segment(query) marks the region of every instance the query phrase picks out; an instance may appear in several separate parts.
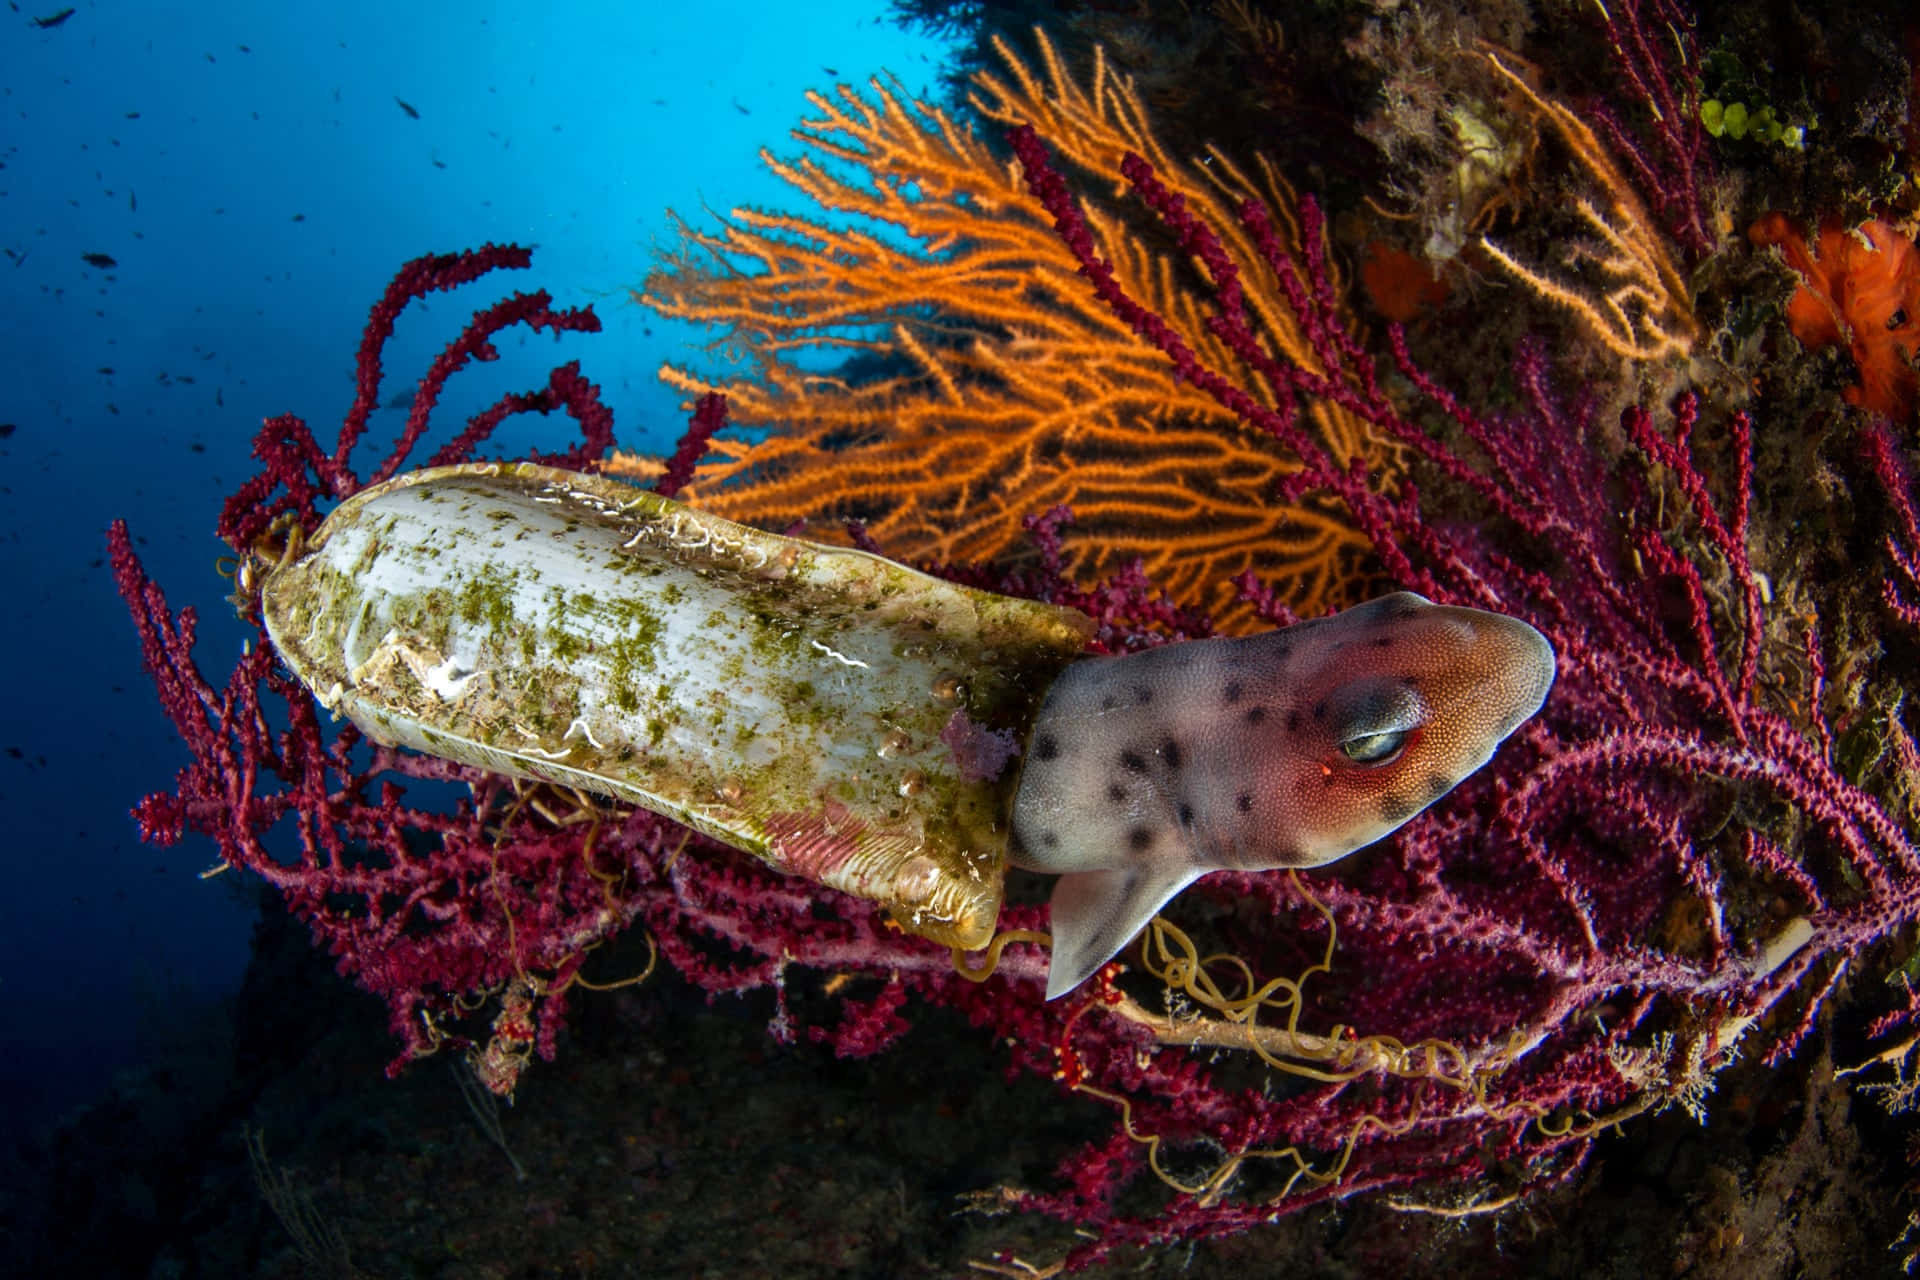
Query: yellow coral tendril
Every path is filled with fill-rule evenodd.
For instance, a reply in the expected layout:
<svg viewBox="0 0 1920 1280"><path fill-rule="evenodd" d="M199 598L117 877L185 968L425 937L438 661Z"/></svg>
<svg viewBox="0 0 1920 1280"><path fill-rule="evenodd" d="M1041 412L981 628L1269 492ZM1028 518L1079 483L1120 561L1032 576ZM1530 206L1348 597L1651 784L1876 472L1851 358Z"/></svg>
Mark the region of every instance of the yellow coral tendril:
<svg viewBox="0 0 1920 1280"><path fill-rule="evenodd" d="M1543 1137L1587 1136L1644 1108L1643 1102L1599 1118L1582 1112L1558 1116L1537 1101L1499 1103L1487 1096L1489 1085L1517 1056L1522 1046L1511 1040L1505 1049L1474 1055L1453 1042L1431 1037L1408 1045L1389 1035L1361 1035L1341 1024L1322 1034L1300 1030L1304 983L1314 975L1331 972L1338 927L1330 911L1307 890L1296 873L1288 873L1295 892L1328 923L1328 939L1320 960L1295 976L1257 983L1251 967L1238 955L1220 954L1202 957L1189 935L1163 918L1155 917L1140 942L1144 970L1210 1013L1182 1016L1155 1014L1115 987L1109 999L1088 1006L1083 1012L1102 1011L1149 1028L1161 1045L1249 1050L1274 1069L1321 1083L1341 1084L1374 1072L1465 1091L1488 1121L1530 1117ZM1147 1147L1150 1167L1167 1186L1209 1202L1218 1198L1242 1163L1251 1159L1292 1159L1295 1171L1268 1203L1282 1200L1303 1179L1322 1186L1342 1176L1360 1139L1373 1128L1390 1135L1405 1133L1422 1120L1418 1110L1396 1123L1370 1111L1356 1119L1331 1162L1319 1168L1296 1146L1232 1151L1210 1174L1195 1183L1172 1176L1161 1164L1161 1136L1136 1129L1129 1098L1077 1081L1069 1087L1119 1107L1127 1136ZM1282 1025L1261 1026L1261 1011L1285 1013ZM1223 968L1232 974L1224 984L1214 971Z"/></svg>
<svg viewBox="0 0 1920 1280"><path fill-rule="evenodd" d="M986 946L981 964L978 968L970 967L966 959L967 951L959 947L952 947L952 964L956 973L967 980L978 983L986 981L996 971L1001 954L1006 946L1015 943L1029 942L1051 946L1051 935L1046 932L1018 929L1010 929L998 933Z"/></svg>
<svg viewBox="0 0 1920 1280"><path fill-rule="evenodd" d="M606 992L644 982L655 970L658 959L657 944L649 932L646 937L649 948L649 960L639 973L605 983L598 983L585 979L577 968L569 981L557 990L563 991L574 985L593 992Z"/></svg>

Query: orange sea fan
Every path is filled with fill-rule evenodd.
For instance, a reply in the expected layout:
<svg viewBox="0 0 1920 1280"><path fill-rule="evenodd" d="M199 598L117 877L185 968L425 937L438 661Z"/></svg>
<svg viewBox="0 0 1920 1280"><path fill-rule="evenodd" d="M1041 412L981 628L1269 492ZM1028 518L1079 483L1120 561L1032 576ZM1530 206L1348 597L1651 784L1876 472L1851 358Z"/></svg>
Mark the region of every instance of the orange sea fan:
<svg viewBox="0 0 1920 1280"><path fill-rule="evenodd" d="M1848 232L1833 226L1823 227L1812 246L1784 213L1770 212L1749 227L1749 238L1758 245L1777 245L1803 281L1788 305L1787 320L1792 333L1811 351L1844 341L1852 352L1861 381L1843 390L1844 399L1857 407L1898 419L1911 415L1920 396L1920 380L1911 361L1920 349L1920 254L1912 241L1884 221L1870 220Z"/></svg>
<svg viewBox="0 0 1920 1280"><path fill-rule="evenodd" d="M808 216L736 208L713 233L680 224L682 243L635 297L658 312L717 326L715 348L746 364L744 375L717 380L669 363L659 376L690 395L723 390L735 421L760 439L719 441L686 493L693 502L730 518L771 525L858 515L890 554L910 560L1001 562L1026 553L1022 516L1070 503L1069 566L1080 575L1108 572L1134 557L1182 603L1205 607L1227 628L1253 625L1228 580L1252 568L1309 614L1340 604L1360 572L1363 542L1332 508L1279 506L1273 487L1295 467L1285 451L1173 376L1164 355L1129 332L1095 298L1013 164L942 111L877 80L808 98L816 113L793 132L807 152L792 162L761 153L772 170L826 211L863 220L850 229ZM1292 192L1262 163L1257 181L1217 152L1190 166L1170 157L1153 136L1131 83L1096 54L1087 84L1075 83L1041 34L1044 80L997 41L1011 81L979 75L974 106L995 122L1034 124L1062 158L1122 195L1121 157L1137 151L1215 227L1234 228L1236 202L1258 191L1291 235ZM1101 249L1128 290L1165 316L1206 361L1271 401L1271 389L1209 333L1189 285L1198 266L1150 250L1116 214L1088 210ZM1230 240L1262 338L1279 361L1322 369L1251 242ZM1333 452L1391 468L1395 457L1346 411L1318 400L1306 411ZM858 360L866 376L821 371L820 353ZM610 468L645 474L646 460L624 456Z"/></svg>

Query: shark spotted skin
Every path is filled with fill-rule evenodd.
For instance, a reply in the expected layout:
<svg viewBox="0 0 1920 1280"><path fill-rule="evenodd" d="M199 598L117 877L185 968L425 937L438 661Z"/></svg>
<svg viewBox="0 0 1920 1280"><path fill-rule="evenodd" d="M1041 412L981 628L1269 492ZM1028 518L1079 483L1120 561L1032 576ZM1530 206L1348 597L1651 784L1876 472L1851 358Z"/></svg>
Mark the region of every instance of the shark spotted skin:
<svg viewBox="0 0 1920 1280"><path fill-rule="evenodd" d="M1053 944L1047 998L1068 993L1111 958L1180 890L1210 871L1314 867L1334 861L1393 832L1487 762L1502 741L1541 707L1555 676L1555 653L1541 633L1512 617L1434 603L1403 591L1327 617L1254 637L1195 640L1122 657L1088 659L1069 667L1050 689L1033 730L1014 808L1014 863L1059 877L1051 898Z"/></svg>

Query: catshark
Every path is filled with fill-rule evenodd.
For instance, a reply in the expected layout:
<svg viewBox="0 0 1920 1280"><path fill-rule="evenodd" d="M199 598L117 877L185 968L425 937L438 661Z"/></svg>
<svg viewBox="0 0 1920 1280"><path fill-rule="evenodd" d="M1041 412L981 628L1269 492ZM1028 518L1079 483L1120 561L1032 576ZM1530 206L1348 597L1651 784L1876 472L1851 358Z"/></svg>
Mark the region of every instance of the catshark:
<svg viewBox="0 0 1920 1280"><path fill-rule="evenodd" d="M1123 657L1086 659L1068 667L1051 687L1035 722L1014 806L1012 862L1059 878L1052 892L1049 1000L1071 991L1115 955L1175 894L1211 871L1319 867L1379 840L1432 804L1489 760L1500 743L1541 707L1555 677L1555 651L1537 630L1514 618L1470 608L1436 605L1415 593L1398 592L1333 615L1256 636L1186 641Z"/></svg>

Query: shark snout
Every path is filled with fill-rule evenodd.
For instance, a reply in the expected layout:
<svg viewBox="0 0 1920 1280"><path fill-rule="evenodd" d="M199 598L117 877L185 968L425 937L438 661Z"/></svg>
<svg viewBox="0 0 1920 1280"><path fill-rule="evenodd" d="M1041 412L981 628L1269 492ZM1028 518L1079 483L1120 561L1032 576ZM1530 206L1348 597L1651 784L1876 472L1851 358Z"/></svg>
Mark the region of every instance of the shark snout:
<svg viewBox="0 0 1920 1280"><path fill-rule="evenodd" d="M1482 614L1483 643L1496 651L1489 669L1496 674L1490 694L1498 724L1495 737L1504 738L1541 709L1551 689L1557 673L1557 654L1543 633L1521 620L1504 615Z"/></svg>

